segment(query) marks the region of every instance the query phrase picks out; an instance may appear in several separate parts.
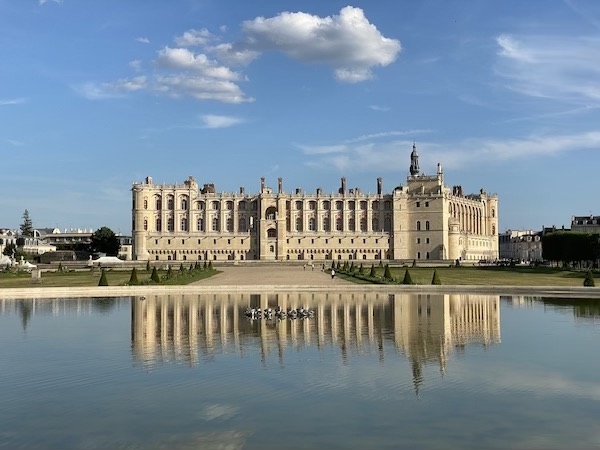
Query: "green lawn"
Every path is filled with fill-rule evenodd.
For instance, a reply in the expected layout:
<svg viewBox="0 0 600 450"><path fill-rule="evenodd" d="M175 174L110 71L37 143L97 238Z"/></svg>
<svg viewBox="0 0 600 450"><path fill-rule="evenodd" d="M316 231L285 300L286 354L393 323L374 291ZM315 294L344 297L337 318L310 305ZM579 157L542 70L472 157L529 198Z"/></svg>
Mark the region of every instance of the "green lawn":
<svg viewBox="0 0 600 450"><path fill-rule="evenodd" d="M31 274L25 273L12 273L0 272L0 288L58 287L98 286L101 272L97 269L91 270L64 272L43 272L40 283L32 283ZM161 284L168 284L184 285L211 276L219 272L213 270L202 271L187 273L184 276L176 277ZM106 270L106 275L109 286L117 286L124 285L129 281L131 274L131 270ZM150 280L151 271L141 270L137 270L137 277L139 282L143 283ZM166 274L166 270L159 270L159 276L162 277ZM174 275L178 274L179 270L173 270Z"/></svg>
<svg viewBox="0 0 600 450"><path fill-rule="evenodd" d="M546 268L512 267L468 267L450 268L435 268L443 285L485 285L528 286L582 286L585 276L585 272L577 272ZM409 271L413 282L417 284L426 285L431 284L434 268L409 267ZM396 267L390 267L391 274L394 279L402 281L406 268ZM376 267L377 276L383 276L383 269ZM369 273L370 267L365 270L365 275ZM341 278L344 274L339 274ZM354 280L349 276L348 279ZM362 282L360 279L355 281Z"/></svg>

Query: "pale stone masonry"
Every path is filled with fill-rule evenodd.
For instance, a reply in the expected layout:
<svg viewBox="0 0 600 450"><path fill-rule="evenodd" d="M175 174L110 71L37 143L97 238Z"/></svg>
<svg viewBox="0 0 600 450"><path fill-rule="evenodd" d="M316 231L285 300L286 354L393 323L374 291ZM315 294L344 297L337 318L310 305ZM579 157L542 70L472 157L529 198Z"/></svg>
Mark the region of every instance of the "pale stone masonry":
<svg viewBox="0 0 600 450"><path fill-rule="evenodd" d="M314 193L306 193L299 189L292 193L285 193L281 177L276 192L265 185L265 179L261 178L260 192L248 195L242 187L238 193L217 193L213 184L206 184L201 188L192 176L181 184L154 184L150 177L132 186L132 220L133 258L137 260L166 261L243 261L248 260L277 261L300 260L309 264L332 260L353 260L357 263L376 260L474 260L498 258L498 196L481 190L479 194L463 195L461 186L448 187L444 185L444 175L440 163L434 176L420 174L416 145L413 145L409 175L405 185L398 186L390 193L383 193L382 178L377 178L377 192L365 195L359 188L347 189L345 177L337 194L326 194L320 188Z"/></svg>

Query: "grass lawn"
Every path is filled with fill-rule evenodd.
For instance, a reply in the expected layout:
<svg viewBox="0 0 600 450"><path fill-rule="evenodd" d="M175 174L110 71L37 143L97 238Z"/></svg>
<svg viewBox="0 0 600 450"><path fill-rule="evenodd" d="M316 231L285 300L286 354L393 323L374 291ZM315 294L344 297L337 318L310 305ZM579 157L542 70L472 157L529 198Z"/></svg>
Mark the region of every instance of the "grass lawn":
<svg viewBox="0 0 600 450"><path fill-rule="evenodd" d="M585 272L578 272L561 270L549 268L509 267L466 267L452 268L445 267L436 269L442 285L465 285L530 286L583 286L583 281L585 277ZM409 270L413 283L424 285L431 284L434 268L409 267ZM389 267L393 278L401 282L404 277L406 268L398 267ZM376 267L377 276L383 276L383 268ZM358 280L339 274L339 276L357 282L364 283L364 281ZM370 268L364 272L369 273Z"/></svg>
<svg viewBox="0 0 600 450"><path fill-rule="evenodd" d="M41 278L41 283L32 283L31 274L25 273L12 273L0 272L0 288L21 288L44 287L65 287L98 286L101 271L97 269L91 270L63 272L43 272ZM175 277L162 283L170 285L183 285L206 278L218 273L218 271L212 270L193 272L181 277ZM109 286L117 286L124 285L129 281L131 274L131 270L106 270L106 276ZM137 270L137 278L140 283L150 280L151 271L141 270ZM166 270L158 270L159 276L162 277L166 274ZM172 272L177 276L178 269Z"/></svg>

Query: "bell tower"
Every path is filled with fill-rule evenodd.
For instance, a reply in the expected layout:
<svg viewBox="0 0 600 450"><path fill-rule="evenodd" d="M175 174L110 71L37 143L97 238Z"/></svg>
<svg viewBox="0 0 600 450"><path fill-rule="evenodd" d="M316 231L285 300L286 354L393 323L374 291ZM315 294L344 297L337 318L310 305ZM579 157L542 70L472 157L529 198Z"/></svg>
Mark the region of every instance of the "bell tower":
<svg viewBox="0 0 600 450"><path fill-rule="evenodd" d="M418 155L416 147L416 142L413 142L413 149L411 153L411 159L410 172L411 176L415 176L419 174L420 170L419 168Z"/></svg>

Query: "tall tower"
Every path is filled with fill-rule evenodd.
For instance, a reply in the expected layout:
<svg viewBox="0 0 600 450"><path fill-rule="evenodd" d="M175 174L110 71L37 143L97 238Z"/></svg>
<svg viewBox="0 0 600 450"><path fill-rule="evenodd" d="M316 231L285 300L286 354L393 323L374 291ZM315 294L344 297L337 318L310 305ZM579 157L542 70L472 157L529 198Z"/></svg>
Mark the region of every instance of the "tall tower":
<svg viewBox="0 0 600 450"><path fill-rule="evenodd" d="M418 155L416 148L416 142L413 142L413 149L411 153L411 158L410 173L413 177L419 174L420 170L419 168Z"/></svg>

